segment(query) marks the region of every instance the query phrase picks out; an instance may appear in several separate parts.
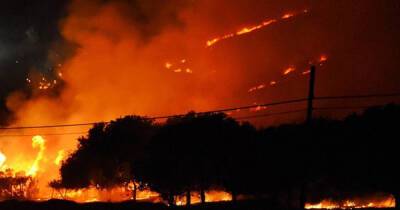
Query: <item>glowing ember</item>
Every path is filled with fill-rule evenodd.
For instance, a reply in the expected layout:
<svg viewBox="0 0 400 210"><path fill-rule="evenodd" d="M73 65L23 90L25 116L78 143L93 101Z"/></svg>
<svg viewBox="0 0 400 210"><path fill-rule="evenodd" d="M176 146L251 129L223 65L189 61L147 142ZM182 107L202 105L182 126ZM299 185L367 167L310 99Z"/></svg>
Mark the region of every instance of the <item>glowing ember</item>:
<svg viewBox="0 0 400 210"><path fill-rule="evenodd" d="M268 109L267 108L267 106L260 106L262 105L255 107L250 109L251 112L256 112L264 110Z"/></svg>
<svg viewBox="0 0 400 210"><path fill-rule="evenodd" d="M165 64L165 68L168 69L169 69L173 66L172 65L170 62L166 62Z"/></svg>
<svg viewBox="0 0 400 210"><path fill-rule="evenodd" d="M253 87L248 90L248 92L251 92L263 89L267 86L264 84L260 84L260 85Z"/></svg>
<svg viewBox="0 0 400 210"><path fill-rule="evenodd" d="M288 19L294 16L295 15L291 13L286 13L288 14L284 14L282 17L282 19Z"/></svg>
<svg viewBox="0 0 400 210"><path fill-rule="evenodd" d="M321 55L320 59L319 60L320 63L325 62L326 62L328 58L327 57L326 55Z"/></svg>
<svg viewBox="0 0 400 210"><path fill-rule="evenodd" d="M186 65L187 63L187 59L182 59L178 62L174 62L176 63L170 62L166 62L164 65L165 69L170 70L175 73L186 73L191 74L193 73L192 69L188 66ZM175 68L172 68L173 67Z"/></svg>
<svg viewBox="0 0 400 210"><path fill-rule="evenodd" d="M295 71L295 68L293 67L289 67L283 71L283 75L287 75Z"/></svg>

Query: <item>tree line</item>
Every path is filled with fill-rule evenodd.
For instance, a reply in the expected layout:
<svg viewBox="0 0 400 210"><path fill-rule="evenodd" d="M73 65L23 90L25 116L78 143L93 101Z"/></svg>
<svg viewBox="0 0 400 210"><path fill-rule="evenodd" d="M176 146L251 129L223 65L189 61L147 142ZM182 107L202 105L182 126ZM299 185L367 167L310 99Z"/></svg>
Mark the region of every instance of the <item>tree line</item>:
<svg viewBox="0 0 400 210"><path fill-rule="evenodd" d="M146 187L159 193L165 201L172 205L176 196L186 196L189 205L191 192L199 192L202 202L205 202L205 191L213 189L222 189L231 193L234 202L240 194L256 198L267 198L274 204L284 197L288 207L304 208L306 201L312 202L328 197L337 199L350 193L387 192L396 198L396 205L400 204L400 178L398 151L400 106L391 104L380 107L372 107L359 114L353 114L341 120L323 119L315 119L309 123L287 124L264 128L256 128L248 122L240 122L222 113L199 113L191 112L183 116L171 117L161 124L145 117L137 116L128 116L106 123L98 123L89 130L88 135L79 138L77 148L62 164L60 171L61 179L49 183L53 188L80 189L92 186L105 189L134 183L132 197L136 200L136 191Z"/></svg>

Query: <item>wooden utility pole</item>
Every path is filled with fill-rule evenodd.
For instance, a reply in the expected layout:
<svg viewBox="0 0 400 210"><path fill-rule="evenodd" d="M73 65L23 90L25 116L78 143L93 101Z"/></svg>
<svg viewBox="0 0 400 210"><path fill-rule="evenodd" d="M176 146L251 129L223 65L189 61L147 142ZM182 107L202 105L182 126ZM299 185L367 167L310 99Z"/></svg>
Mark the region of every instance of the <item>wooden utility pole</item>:
<svg viewBox="0 0 400 210"><path fill-rule="evenodd" d="M315 72L316 68L313 64L310 68L309 88L308 100L307 113L307 120L306 118L307 123L310 123L312 121L313 109L314 92L315 82Z"/></svg>

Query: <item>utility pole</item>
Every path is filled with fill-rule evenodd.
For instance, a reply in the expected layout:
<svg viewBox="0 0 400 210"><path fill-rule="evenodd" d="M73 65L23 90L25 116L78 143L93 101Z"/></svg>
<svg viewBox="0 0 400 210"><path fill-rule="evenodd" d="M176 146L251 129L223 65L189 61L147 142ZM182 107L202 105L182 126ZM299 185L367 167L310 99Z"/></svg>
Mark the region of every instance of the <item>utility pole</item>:
<svg viewBox="0 0 400 210"><path fill-rule="evenodd" d="M310 68L309 86L308 102L307 111L307 116L306 120L308 124L309 123L312 121L313 109L314 92L315 82L315 72L316 68L315 65L312 65Z"/></svg>

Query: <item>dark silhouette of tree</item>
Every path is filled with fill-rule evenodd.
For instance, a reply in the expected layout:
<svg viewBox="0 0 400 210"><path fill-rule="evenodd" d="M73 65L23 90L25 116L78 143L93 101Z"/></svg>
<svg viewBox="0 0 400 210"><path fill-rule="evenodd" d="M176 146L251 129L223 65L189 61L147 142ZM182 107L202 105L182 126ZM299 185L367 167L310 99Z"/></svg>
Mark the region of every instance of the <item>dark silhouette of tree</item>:
<svg viewBox="0 0 400 210"><path fill-rule="evenodd" d="M243 189L246 175L250 173L245 168L251 161L251 148L255 140L256 132L255 128L248 124L241 124L221 113L214 113L198 114L191 112L184 116L170 118L160 129L153 139L148 148L146 166L144 167L147 171L142 175L143 181L149 183L150 187L160 193L172 205L176 195L186 194L187 200L187 204L190 204L190 191L196 191L200 192L201 201L205 203L205 191L211 188L222 188L231 191L234 196Z"/></svg>
<svg viewBox="0 0 400 210"><path fill-rule="evenodd" d="M98 188L108 189L115 186L119 186L128 185L131 181L134 185L132 198L136 201L136 194L138 181L135 173L139 170L140 160L143 155L143 147L149 140L154 133L156 127L152 120L136 116L128 116L113 121L108 124L101 123L95 125L89 132L88 137L82 137L77 141L79 142L77 150L68 157L63 163L60 169L61 181L54 181L53 185L57 183L67 189L75 189L86 188L90 186L94 186Z"/></svg>

